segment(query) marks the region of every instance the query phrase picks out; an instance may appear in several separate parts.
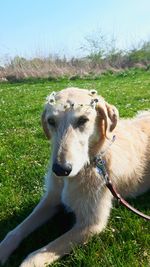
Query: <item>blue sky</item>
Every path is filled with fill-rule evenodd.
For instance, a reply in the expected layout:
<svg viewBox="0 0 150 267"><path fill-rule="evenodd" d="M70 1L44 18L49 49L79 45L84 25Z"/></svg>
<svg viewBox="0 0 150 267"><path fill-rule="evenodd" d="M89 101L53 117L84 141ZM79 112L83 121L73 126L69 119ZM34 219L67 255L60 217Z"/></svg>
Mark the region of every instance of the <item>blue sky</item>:
<svg viewBox="0 0 150 267"><path fill-rule="evenodd" d="M113 35L117 36L118 42L118 46L125 47L130 44L141 40L142 39L150 39L150 0L88 0L0 0L0 58L1 60L7 56L10 57L17 55L29 57L31 56L46 55L50 53L55 53L61 55L74 56L82 54L80 48L84 42L84 37L100 29L107 35Z"/></svg>

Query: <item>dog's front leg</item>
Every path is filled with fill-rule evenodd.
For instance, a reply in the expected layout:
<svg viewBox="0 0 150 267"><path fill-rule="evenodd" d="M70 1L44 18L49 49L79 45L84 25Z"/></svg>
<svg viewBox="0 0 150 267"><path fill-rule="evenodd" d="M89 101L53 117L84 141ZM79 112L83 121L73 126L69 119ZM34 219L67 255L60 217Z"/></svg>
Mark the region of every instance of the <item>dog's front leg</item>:
<svg viewBox="0 0 150 267"><path fill-rule="evenodd" d="M87 197L85 195L85 199L82 200L81 204L78 208L75 213L77 222L73 228L69 231L46 246L30 254L23 262L20 267L46 267L46 264L50 264L71 251L73 246L77 244L82 244L87 241L88 237L94 234L99 233L105 228L110 212L111 208L112 196L108 189L105 189L100 195L97 200L98 202L96 203L95 195L93 198L93 201L87 203L87 208L85 205ZM87 210L90 212L87 214ZM82 207L82 202L84 204Z"/></svg>
<svg viewBox="0 0 150 267"><path fill-rule="evenodd" d="M89 236L97 232L97 228L95 227L86 227L75 225L72 229L44 247L30 254L23 262L20 267L45 267L61 257L69 253L72 249L74 245L86 242Z"/></svg>
<svg viewBox="0 0 150 267"><path fill-rule="evenodd" d="M19 225L13 230L8 233L5 238L0 244L0 262L3 263L7 260L10 254L17 248L20 243L24 238L38 227L47 220L54 214L54 208L48 207L48 200L45 198L41 200L41 201L31 214ZM49 208L51 208L50 210L49 212Z"/></svg>
<svg viewBox="0 0 150 267"><path fill-rule="evenodd" d="M0 244L0 263L5 263L5 262L13 251L16 249L23 239L49 219L55 214L57 205L60 203L60 188L59 184L55 183L55 185L53 182L53 188L50 188L50 189L42 199L30 215L20 224L13 230L8 233L5 238Z"/></svg>

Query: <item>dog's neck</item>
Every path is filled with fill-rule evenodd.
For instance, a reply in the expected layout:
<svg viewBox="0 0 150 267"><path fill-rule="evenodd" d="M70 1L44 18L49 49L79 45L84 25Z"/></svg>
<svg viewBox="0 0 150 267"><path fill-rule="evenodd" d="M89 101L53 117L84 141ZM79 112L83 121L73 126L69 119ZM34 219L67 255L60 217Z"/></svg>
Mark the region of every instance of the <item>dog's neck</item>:
<svg viewBox="0 0 150 267"><path fill-rule="evenodd" d="M94 144L95 145L91 147L89 153L90 157L90 162L93 162L96 156L99 156L104 158L108 156L107 155L112 145L115 141L116 139L116 135L112 135L114 136L110 136L112 137L110 138L109 139L105 137L101 138L101 140L100 140Z"/></svg>

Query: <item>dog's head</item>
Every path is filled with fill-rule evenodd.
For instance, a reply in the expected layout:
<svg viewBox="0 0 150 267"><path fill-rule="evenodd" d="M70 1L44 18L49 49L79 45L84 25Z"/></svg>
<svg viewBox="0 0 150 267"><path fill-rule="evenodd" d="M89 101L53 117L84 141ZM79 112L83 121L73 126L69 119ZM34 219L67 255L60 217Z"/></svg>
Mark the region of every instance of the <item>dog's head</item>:
<svg viewBox="0 0 150 267"><path fill-rule="evenodd" d="M104 141L114 129L117 123L118 116L118 112L116 108L106 102L102 97L98 96L96 90L87 90L75 88L67 88L57 93L53 93L48 97L42 117L42 123L44 131L48 139L52 138L53 149L52 158L52 171L58 176L68 176L72 177L78 174L83 167L90 162L91 156L99 151Z"/></svg>

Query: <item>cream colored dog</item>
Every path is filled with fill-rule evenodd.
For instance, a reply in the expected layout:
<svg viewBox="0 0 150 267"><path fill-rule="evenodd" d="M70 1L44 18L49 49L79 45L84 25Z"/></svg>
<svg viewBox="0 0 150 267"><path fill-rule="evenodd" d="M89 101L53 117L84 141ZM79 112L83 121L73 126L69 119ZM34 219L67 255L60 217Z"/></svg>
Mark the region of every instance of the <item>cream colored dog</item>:
<svg viewBox="0 0 150 267"><path fill-rule="evenodd" d="M43 198L28 218L7 235L0 245L0 259L3 264L6 261L11 253L15 250L23 239L55 214L57 205L62 202L74 212L76 216L76 222L72 229L46 246L34 252L27 257L21 265L21 267L43 267L51 263L69 252L74 244L84 243L90 236L96 233L100 233L106 226L110 212L113 198L111 194L104 184L103 179L97 172L93 160L94 156L103 153L107 168L109 174L118 191L124 196L135 196L142 193L147 190L150 186L149 168L150 164L150 111L144 112L140 114L133 119L119 119L118 112L116 108L105 101L102 97L98 96L95 90L86 90L75 88L68 88L57 93L53 93L47 98L47 102L42 117L42 122L45 133L48 138L52 138L53 150L51 161L51 167L47 175L46 180L47 190ZM111 140L114 133L116 136L116 141L110 146Z"/></svg>

